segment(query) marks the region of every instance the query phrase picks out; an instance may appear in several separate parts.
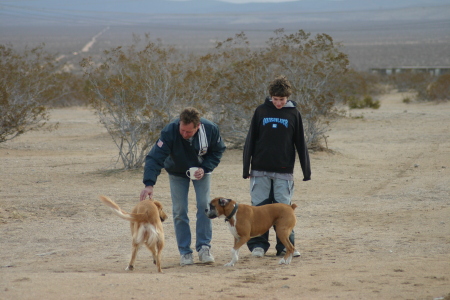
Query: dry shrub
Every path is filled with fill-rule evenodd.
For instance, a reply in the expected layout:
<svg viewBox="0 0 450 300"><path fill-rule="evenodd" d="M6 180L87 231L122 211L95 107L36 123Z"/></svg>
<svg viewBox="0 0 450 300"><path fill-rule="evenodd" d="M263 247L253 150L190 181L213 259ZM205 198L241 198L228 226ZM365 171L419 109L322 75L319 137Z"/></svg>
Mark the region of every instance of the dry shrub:
<svg viewBox="0 0 450 300"><path fill-rule="evenodd" d="M0 143L10 140L26 132L43 128L52 129L52 127L46 124L49 119L49 115L47 107L49 91L56 87L55 74L57 67L54 63L54 57L43 50L43 45L30 49L26 48L24 51L20 52L9 46L0 45Z"/></svg>
<svg viewBox="0 0 450 300"><path fill-rule="evenodd" d="M86 89L87 85L82 75L77 73L63 72L59 72L55 74L55 82L57 83L53 88L49 89L45 95L46 99L48 100L47 105L54 108L57 107L85 106L89 105L88 96L88 90Z"/></svg>
<svg viewBox="0 0 450 300"><path fill-rule="evenodd" d="M358 99L366 97L368 95L375 95L379 94L383 92L382 83L382 79L380 75L366 72L361 72L350 69L344 75L340 77L337 83L336 89L338 90L342 100L344 104L348 103L351 99Z"/></svg>
<svg viewBox="0 0 450 300"><path fill-rule="evenodd" d="M445 101L450 99L450 74L443 74L445 75L440 75L437 79L437 80L428 85L427 89L426 90L428 99L434 101Z"/></svg>
<svg viewBox="0 0 450 300"><path fill-rule="evenodd" d="M356 98L357 97L352 97L348 98L347 103L350 109L359 109L368 108L377 109L381 106L379 100L375 100L370 96L366 96L362 99Z"/></svg>
<svg viewBox="0 0 450 300"><path fill-rule="evenodd" d="M160 42L152 42L146 36L146 43L141 50L139 47L141 40L135 35L133 44L125 49L118 47L104 52L100 62L95 62L91 59L85 59L80 63L84 69L91 93L89 97L89 103L95 110L119 150L119 158L125 169L135 169L141 167L151 146L159 135L160 130L179 113L179 108L183 106L183 100L185 95L183 81L184 73L183 64L180 63L178 54L174 48L162 46Z"/></svg>
<svg viewBox="0 0 450 300"><path fill-rule="evenodd" d="M428 73L422 72L406 72L402 73L399 73L388 76L388 81L394 86L401 92L406 92L412 90L416 90L419 94L425 91L427 87L433 80L433 76Z"/></svg>
<svg viewBox="0 0 450 300"><path fill-rule="evenodd" d="M337 115L335 104L340 95L334 93L334 81L345 72L348 61L347 56L339 51L339 46L334 44L332 38L324 33L313 38L301 30L294 34L288 35L281 29L274 32L276 36L267 41L268 47L262 50L252 50L244 33L238 34L234 37L218 43L216 48L206 55L198 56L192 55L185 57L175 48L151 41L147 34L145 47L138 46L140 38L135 36L134 43L128 48L118 47L105 52L99 62L88 59L83 60L82 65L91 90L90 104L94 107L119 149L119 156L127 170L140 167L150 146L154 143L162 127L180 112L183 106L196 106L207 117L219 124L223 138L233 145L242 145L248 130L249 123L256 107L262 104L268 92L267 86L277 74L284 74L290 79L294 90L293 100L297 102L305 123L305 130L308 146L317 146L324 139L330 120Z"/></svg>
<svg viewBox="0 0 450 300"><path fill-rule="evenodd" d="M302 30L296 32L292 34L285 34L283 29L278 29L266 43L267 47L261 50L252 50L244 33L237 34L234 38L229 38L223 42L218 43L215 52L206 56L209 64L214 65L211 75L214 76L213 84L214 88L212 97L207 97L213 101L209 109L214 111L215 120L220 126L225 139L234 139L234 144L242 144L247 133L250 120L256 107L263 103L264 99L268 94L267 85L279 74L285 75L291 83L293 88L292 100L296 101L299 110L302 114L308 147L321 144L325 138L325 134L329 129L330 122L339 114L335 105L339 98L335 88L339 77L345 72L348 64L347 56L339 50L341 45L333 43L333 39L325 34L319 34L314 37Z"/></svg>
<svg viewBox="0 0 450 300"><path fill-rule="evenodd" d="M400 92L413 91L416 93L415 101L447 101L450 97L450 74L444 74L437 77L431 74L423 72L406 72L392 75L388 77L388 81L396 87ZM407 99L402 102L408 103L412 102L411 99Z"/></svg>

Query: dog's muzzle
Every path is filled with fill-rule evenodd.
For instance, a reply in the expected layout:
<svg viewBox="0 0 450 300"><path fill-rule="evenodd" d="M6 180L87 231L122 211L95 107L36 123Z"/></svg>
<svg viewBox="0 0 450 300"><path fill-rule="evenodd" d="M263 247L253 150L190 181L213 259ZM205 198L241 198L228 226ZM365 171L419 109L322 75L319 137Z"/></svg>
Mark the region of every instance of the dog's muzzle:
<svg viewBox="0 0 450 300"><path fill-rule="evenodd" d="M217 212L215 206L211 204L209 204L209 208L205 209L205 213L209 219L213 219L218 217L217 214Z"/></svg>

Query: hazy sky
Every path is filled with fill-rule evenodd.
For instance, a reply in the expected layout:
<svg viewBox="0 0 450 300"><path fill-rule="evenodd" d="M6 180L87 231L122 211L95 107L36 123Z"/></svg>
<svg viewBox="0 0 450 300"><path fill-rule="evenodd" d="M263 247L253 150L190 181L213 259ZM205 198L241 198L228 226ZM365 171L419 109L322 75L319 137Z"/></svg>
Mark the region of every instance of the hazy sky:
<svg viewBox="0 0 450 300"><path fill-rule="evenodd" d="M262 3L271 3L284 2L288 2L299 1L297 0L220 0L218 1L233 3L253 3L257 2Z"/></svg>
<svg viewBox="0 0 450 300"><path fill-rule="evenodd" d="M411 20L417 18L423 22L424 17L448 20L450 15L450 0L213 0L77 0L73 1L57 0L0 0L0 25L22 24L54 22L69 24L93 23L112 24L139 24L151 21L157 22L153 15L183 14L187 17L195 14L205 16L204 21L209 20L215 23L225 25L220 19L207 19L213 13L234 14L234 18L228 20L230 24L238 24L273 23L282 24L304 22L317 22L360 19L365 21L369 19L374 20ZM371 14L352 14L356 11L367 11ZM281 18L277 14L285 13L285 17ZM319 14L324 12L330 13L327 16ZM446 24L435 24L435 26L446 26ZM403 9L401 16L398 9ZM424 7L430 9L425 12ZM244 14L253 14L245 17ZM177 24L183 20L179 19ZM310 13L319 13L314 15Z"/></svg>
<svg viewBox="0 0 450 300"><path fill-rule="evenodd" d="M274 3L285 2L289 2L300 1L298 0L219 0L217 1L232 3L240 4L241 3ZM171 1L191 1L189 0L168 0Z"/></svg>

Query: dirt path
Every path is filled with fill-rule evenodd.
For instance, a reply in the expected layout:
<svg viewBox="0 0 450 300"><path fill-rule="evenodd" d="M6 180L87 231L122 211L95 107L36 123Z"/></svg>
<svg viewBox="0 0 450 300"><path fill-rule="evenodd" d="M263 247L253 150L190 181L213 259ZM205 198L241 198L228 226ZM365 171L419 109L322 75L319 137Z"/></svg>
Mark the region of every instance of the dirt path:
<svg viewBox="0 0 450 300"><path fill-rule="evenodd" d="M146 249L140 250L134 272L125 271L131 249L128 223L110 213L98 200L98 194L108 195L127 211L136 204L141 187L141 172L111 172L117 152L111 139L90 110L79 108L59 109L52 112L52 122L60 122L59 130L51 132L31 132L0 146L0 299L237 299L444 299L450 292L450 104L403 104L401 94L392 93L381 98L381 109L351 111L351 117L337 121L329 133L328 145L335 153L315 153L311 155L313 176L310 182L302 182L300 168L296 168L296 189L294 200L297 205L296 245L303 255L288 266L279 266L273 246L264 258L252 258L248 249L242 248L239 262L232 268L223 266L230 258L232 237L222 220L214 220L213 252L217 263L209 266L198 265L180 267L171 217L165 224L166 246L163 252L163 274L158 274ZM222 162L213 175L212 196L224 196L249 204L248 181L241 179L241 150L226 151ZM165 205L167 213L172 214L167 175L162 174L155 189L155 197ZM190 213L194 221L195 206L192 198Z"/></svg>

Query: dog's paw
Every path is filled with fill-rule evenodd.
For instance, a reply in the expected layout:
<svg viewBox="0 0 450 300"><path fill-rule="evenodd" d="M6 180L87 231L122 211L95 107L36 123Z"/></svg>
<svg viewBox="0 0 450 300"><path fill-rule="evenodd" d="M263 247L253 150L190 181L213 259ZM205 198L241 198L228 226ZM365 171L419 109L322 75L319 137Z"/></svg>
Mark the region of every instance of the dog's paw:
<svg viewBox="0 0 450 300"><path fill-rule="evenodd" d="M291 254L286 261L286 264L290 264L292 260L293 256L292 254Z"/></svg>
<svg viewBox="0 0 450 300"><path fill-rule="evenodd" d="M226 264L223 266L230 267L234 266L234 263L232 262L230 262Z"/></svg>
<svg viewBox="0 0 450 300"><path fill-rule="evenodd" d="M129 271L133 271L134 270L134 266L130 265L128 266L127 266L125 270Z"/></svg>
<svg viewBox="0 0 450 300"><path fill-rule="evenodd" d="M286 260L284 257L280 259L279 264L284 264L289 265L291 263L293 256L292 254L288 256Z"/></svg>

